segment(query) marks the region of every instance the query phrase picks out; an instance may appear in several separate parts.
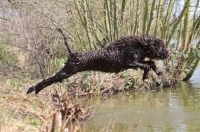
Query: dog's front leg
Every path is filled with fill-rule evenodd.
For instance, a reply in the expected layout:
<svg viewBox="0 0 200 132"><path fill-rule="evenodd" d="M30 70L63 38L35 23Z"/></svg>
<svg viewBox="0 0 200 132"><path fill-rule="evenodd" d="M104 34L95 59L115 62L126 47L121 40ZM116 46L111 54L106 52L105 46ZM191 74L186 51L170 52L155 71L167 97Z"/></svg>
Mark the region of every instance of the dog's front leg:
<svg viewBox="0 0 200 132"><path fill-rule="evenodd" d="M144 72L142 79L144 80L149 78L149 72L151 68L150 65L146 64L148 63L133 62L131 63L130 63L127 65L131 68L135 68L133 69L138 68L139 68L145 71Z"/></svg>
<svg viewBox="0 0 200 132"><path fill-rule="evenodd" d="M158 75L162 75L162 71L159 70L155 64L155 62L150 60L151 61L141 61L140 63L146 64L149 65L152 70Z"/></svg>

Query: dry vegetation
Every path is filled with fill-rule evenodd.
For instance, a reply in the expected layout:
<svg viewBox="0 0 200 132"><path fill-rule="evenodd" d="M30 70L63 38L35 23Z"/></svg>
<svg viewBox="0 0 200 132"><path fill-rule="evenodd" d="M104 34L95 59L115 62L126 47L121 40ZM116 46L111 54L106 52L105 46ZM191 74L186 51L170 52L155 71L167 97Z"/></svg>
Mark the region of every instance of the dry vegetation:
<svg viewBox="0 0 200 132"><path fill-rule="evenodd" d="M70 92L62 90L61 89L62 86L55 85L51 87L53 89L44 91L40 95L36 96L27 96L25 92L26 92L26 88L32 84L30 81L26 80L25 79L23 83L19 84L19 80L12 80L11 84L7 79L7 84L5 82L1 82L2 88L0 92L0 111L1 109L0 118L0 130L8 132L11 131L28 131L26 132L35 131L45 131L43 132L58 131L53 129L58 125L60 125L60 129L64 130L71 129L70 127L79 126L78 128L80 131L80 123L89 119L93 117L94 113L96 110L98 105L95 104L100 102L94 98L90 101L88 97L84 96L81 97L81 101L77 98L73 96ZM61 118L57 117L56 119L53 118L54 114L58 115L60 114ZM96 106L96 109L93 108L94 105ZM77 94L78 96L78 91Z"/></svg>

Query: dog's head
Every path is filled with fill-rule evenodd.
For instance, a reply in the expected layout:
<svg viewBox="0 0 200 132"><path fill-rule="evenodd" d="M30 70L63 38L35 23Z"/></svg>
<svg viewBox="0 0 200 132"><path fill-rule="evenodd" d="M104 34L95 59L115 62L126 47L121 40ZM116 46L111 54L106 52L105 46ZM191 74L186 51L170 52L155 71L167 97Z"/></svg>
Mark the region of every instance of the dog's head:
<svg viewBox="0 0 200 132"><path fill-rule="evenodd" d="M164 44L164 41L158 38L146 36L142 36L140 42L144 45L145 49L146 56L152 59L159 59L157 60L161 59L162 60L168 58L170 56L170 52L166 47Z"/></svg>

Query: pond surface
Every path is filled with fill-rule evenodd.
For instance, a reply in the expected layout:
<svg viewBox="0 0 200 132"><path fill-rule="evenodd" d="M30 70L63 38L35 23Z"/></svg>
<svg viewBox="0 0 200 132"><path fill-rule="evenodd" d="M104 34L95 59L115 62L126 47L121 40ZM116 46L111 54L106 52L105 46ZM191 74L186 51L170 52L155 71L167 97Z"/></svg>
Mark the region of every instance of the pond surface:
<svg viewBox="0 0 200 132"><path fill-rule="evenodd" d="M156 132L187 132L200 131L200 68L198 68L193 76L189 82L182 82L178 83L175 87L171 88L165 88L161 90L157 91L152 91L141 93L142 92L137 92L129 94L119 94L111 98L104 100L101 105L100 108L92 120L86 122L86 131L91 132L103 131L102 132Z"/></svg>

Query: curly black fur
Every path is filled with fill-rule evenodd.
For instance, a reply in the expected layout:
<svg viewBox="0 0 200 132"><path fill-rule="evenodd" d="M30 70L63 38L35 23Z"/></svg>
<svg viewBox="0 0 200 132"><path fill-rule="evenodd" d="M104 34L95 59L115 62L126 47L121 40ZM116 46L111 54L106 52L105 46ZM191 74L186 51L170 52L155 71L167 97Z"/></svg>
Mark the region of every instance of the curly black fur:
<svg viewBox="0 0 200 132"><path fill-rule="evenodd" d="M157 68L153 60L151 59L157 59L155 60L161 59L161 60L165 59L169 57L170 51L165 47L164 42L160 39L154 37L144 36L130 36L124 37L111 43L108 47L102 48L98 50L89 51L85 53L80 53L74 52L69 48L66 37L60 28L59 30L62 34L64 38L65 42L70 54L68 59L63 68L57 73L53 77L46 79L42 81L36 85L29 88L28 94L34 91L36 94L44 88L56 82L60 82L64 79L69 77L79 72L90 70L118 73L119 72L130 68L133 69L139 68L144 70L143 80L148 78L148 73L151 69L155 71L155 73L159 75L162 74ZM147 57L152 60L146 61L143 60Z"/></svg>

